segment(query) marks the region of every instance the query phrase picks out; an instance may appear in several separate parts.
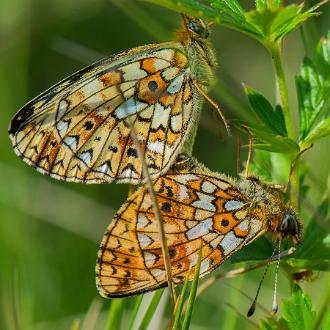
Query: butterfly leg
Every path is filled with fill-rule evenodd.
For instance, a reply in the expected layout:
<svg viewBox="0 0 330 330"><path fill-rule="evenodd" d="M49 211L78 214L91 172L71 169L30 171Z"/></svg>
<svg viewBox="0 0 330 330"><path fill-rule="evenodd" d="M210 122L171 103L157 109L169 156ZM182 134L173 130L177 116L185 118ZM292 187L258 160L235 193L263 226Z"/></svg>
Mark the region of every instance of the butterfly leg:
<svg viewBox="0 0 330 330"><path fill-rule="evenodd" d="M202 96L215 108L220 115L223 121L228 134L230 136L231 134L229 125L224 115L224 114L218 105L207 93L198 81L194 80L193 79L193 83Z"/></svg>

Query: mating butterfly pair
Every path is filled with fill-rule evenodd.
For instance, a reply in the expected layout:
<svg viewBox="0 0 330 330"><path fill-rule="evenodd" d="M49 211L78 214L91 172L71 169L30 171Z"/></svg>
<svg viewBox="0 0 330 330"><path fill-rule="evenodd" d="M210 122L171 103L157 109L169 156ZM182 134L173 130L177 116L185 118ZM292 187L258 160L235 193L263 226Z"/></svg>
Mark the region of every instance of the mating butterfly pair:
<svg viewBox="0 0 330 330"><path fill-rule="evenodd" d="M183 29L178 33L175 41L138 47L92 65L71 76L40 95L22 108L13 119L9 131L15 152L26 162L41 172L62 180L87 183L117 182L138 184L144 181L142 165L131 133L133 129L142 150L150 175L154 181L155 190L163 219L172 268L174 283L181 283L187 275L191 278L199 249L202 243L201 277L206 275L234 253L264 233L273 231L279 239L289 235L296 243L300 236L299 223L293 211L283 204L277 192L270 187L255 180L245 180L237 181L209 171L188 156L181 167L175 166L175 160L180 152L190 155L201 108L201 101L212 78L212 70L216 63L213 49L207 40L209 27L207 23L199 19L183 16ZM110 297L130 295L155 289L167 285L163 257L153 208L148 190L142 186L124 204L105 233L99 253L96 269L98 289L103 296Z"/></svg>

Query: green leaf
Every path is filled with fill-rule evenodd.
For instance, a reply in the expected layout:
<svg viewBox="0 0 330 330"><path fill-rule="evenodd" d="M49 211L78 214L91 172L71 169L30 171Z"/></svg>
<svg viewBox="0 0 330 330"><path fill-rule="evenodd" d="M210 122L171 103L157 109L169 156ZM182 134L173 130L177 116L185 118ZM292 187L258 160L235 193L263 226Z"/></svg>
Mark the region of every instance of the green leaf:
<svg viewBox="0 0 330 330"><path fill-rule="evenodd" d="M263 37L264 41L272 43L277 42L300 25L302 23L310 17L317 15L315 11L318 7L314 7L307 11L302 12L302 5L293 4L288 6L282 7L277 5L261 10L252 10L246 13L246 21L261 33Z"/></svg>
<svg viewBox="0 0 330 330"><path fill-rule="evenodd" d="M261 320L260 329L265 330L306 330L313 329L313 326L316 315L315 311L313 309L311 300L309 296L303 293L302 289L298 285L294 285L292 291L292 295L290 299L284 301L282 305L283 315L280 319L268 318L262 321Z"/></svg>
<svg viewBox="0 0 330 330"><path fill-rule="evenodd" d="M232 122L234 122L236 127L242 130L244 129L240 125L244 124L248 127L251 134L254 140L253 148L270 151L276 153L293 154L297 154L299 151L299 147L297 143L293 140L289 138L280 135L276 135L272 133L269 133L269 129L267 127L250 122L245 122L236 120Z"/></svg>
<svg viewBox="0 0 330 330"><path fill-rule="evenodd" d="M302 13L302 5L291 5L283 7L281 0L257 0L256 5L256 10L252 10L246 13L237 0L206 0L208 4L204 2L195 0L144 0L173 10L209 20L232 29L242 32L259 41L268 47L270 43L276 42L297 27L308 18L317 14L315 11L319 5L314 7Z"/></svg>
<svg viewBox="0 0 330 330"><path fill-rule="evenodd" d="M328 39L321 39L315 51L315 63L305 57L302 67L300 71L300 75L296 77L296 86L298 97L300 120L300 136L301 144L304 148L329 134L329 112L330 106L328 101L330 101L330 32L328 35Z"/></svg>
<svg viewBox="0 0 330 330"><path fill-rule="evenodd" d="M248 86L244 86L245 93L246 93L250 103L252 109L258 117L263 125L265 125L272 133L277 134L284 136L287 136L283 112L280 106L277 106L275 112L269 101L260 93L254 89Z"/></svg>
<svg viewBox="0 0 330 330"><path fill-rule="evenodd" d="M271 153L269 152L263 151L265 150L256 149L253 153L253 161L250 165L250 172L259 177L262 178L262 181L267 182L272 182L272 169L273 169L271 157Z"/></svg>
<svg viewBox="0 0 330 330"><path fill-rule="evenodd" d="M307 136L303 141L301 145L302 149L303 149L314 143L318 140L329 135L330 135L330 117L320 122Z"/></svg>
<svg viewBox="0 0 330 330"><path fill-rule="evenodd" d="M317 46L316 51L316 63L319 70L322 73L323 77L330 77L330 30L326 38L321 38L321 39Z"/></svg>
<svg viewBox="0 0 330 330"><path fill-rule="evenodd" d="M214 8L221 9L229 13L232 13L232 15L242 19L245 20L244 15L244 10L236 0L207 0L211 5Z"/></svg>
<svg viewBox="0 0 330 330"><path fill-rule="evenodd" d="M310 297L304 294L301 289L298 285L294 285L291 300L285 300L283 303L283 310L284 318L288 324L288 328L291 330L311 329L316 313L313 311Z"/></svg>
<svg viewBox="0 0 330 330"><path fill-rule="evenodd" d="M330 220L328 214L329 206L329 202L326 198L320 205L314 214L305 231L304 236L303 243L298 246L294 258L291 258L287 261L290 266L297 268L301 268L319 270L324 270L322 271L330 270L330 237L329 232Z"/></svg>
<svg viewBox="0 0 330 330"><path fill-rule="evenodd" d="M255 5L256 3L256 8L259 12L260 11L267 8L267 0L256 0Z"/></svg>
<svg viewBox="0 0 330 330"><path fill-rule="evenodd" d="M318 73L316 68L312 61L305 57L301 70L300 75L296 79L296 86L297 90L300 113L301 126L300 133L300 138L303 140L308 134L316 119L322 110L325 103L325 83L323 77Z"/></svg>
<svg viewBox="0 0 330 330"><path fill-rule="evenodd" d="M144 1L156 4L178 12L180 13L184 13L192 15L198 17L219 22L220 18L217 11L206 5L196 0L144 0Z"/></svg>

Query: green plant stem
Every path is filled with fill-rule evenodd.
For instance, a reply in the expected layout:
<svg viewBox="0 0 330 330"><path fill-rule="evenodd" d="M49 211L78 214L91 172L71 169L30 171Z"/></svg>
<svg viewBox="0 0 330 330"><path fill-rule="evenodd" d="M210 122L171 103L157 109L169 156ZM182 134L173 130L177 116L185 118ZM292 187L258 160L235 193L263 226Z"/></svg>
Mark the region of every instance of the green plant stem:
<svg viewBox="0 0 330 330"><path fill-rule="evenodd" d="M287 86L284 72L281 57L281 49L280 51L281 44L275 43L268 47L271 53L275 69L276 77L280 95L281 99L281 103L283 111L287 133L289 138L295 140L295 135L293 125L292 114L290 113L288 95L288 90Z"/></svg>
<svg viewBox="0 0 330 330"><path fill-rule="evenodd" d="M119 329L120 327L122 314L123 310L124 300L122 299L113 299L111 302L109 309L108 315L104 329L104 330Z"/></svg>
<svg viewBox="0 0 330 330"><path fill-rule="evenodd" d="M159 303L161 298L164 291L164 289L160 289L156 291L155 291L153 295L152 299L147 309L139 327L139 330L146 330L151 320L155 314L155 311Z"/></svg>
<svg viewBox="0 0 330 330"><path fill-rule="evenodd" d="M295 133L294 131L292 114L290 111L289 103L288 90L284 72L282 63L281 54L281 43L273 43L267 47L271 53L275 69L276 77L277 82L284 116L287 133L289 138L295 141ZM299 195L299 164L297 159L296 161L295 167L292 173L291 182L290 199L293 207L298 207ZM291 161L294 162L295 154Z"/></svg>
<svg viewBox="0 0 330 330"><path fill-rule="evenodd" d="M144 295L140 294L140 295L136 297L135 305L134 305L130 319L127 329L130 330L132 330L138 314L141 304L142 300Z"/></svg>

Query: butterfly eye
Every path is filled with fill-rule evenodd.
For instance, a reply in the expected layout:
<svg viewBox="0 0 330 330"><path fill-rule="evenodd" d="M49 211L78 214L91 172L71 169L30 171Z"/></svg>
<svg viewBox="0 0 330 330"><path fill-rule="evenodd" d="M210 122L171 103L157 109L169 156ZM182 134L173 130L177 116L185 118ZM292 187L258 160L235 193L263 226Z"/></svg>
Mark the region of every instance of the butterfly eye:
<svg viewBox="0 0 330 330"><path fill-rule="evenodd" d="M283 233L287 231L289 227L290 217L290 215L286 214L283 219L279 227L279 231Z"/></svg>
<svg viewBox="0 0 330 330"><path fill-rule="evenodd" d="M208 38L210 33L209 33L208 29L204 27L204 26L199 23L195 21L190 21L187 26L188 29L193 32L198 36L202 38Z"/></svg>
<svg viewBox="0 0 330 330"><path fill-rule="evenodd" d="M279 226L278 231L284 235L292 234L296 234L297 230L298 231L296 223L297 222L295 216L289 213L286 213L284 216L282 221Z"/></svg>
<svg viewBox="0 0 330 330"><path fill-rule="evenodd" d="M188 29L196 33L196 34L200 34L202 30L202 29L201 25L196 22L192 21L188 23Z"/></svg>

